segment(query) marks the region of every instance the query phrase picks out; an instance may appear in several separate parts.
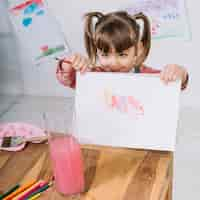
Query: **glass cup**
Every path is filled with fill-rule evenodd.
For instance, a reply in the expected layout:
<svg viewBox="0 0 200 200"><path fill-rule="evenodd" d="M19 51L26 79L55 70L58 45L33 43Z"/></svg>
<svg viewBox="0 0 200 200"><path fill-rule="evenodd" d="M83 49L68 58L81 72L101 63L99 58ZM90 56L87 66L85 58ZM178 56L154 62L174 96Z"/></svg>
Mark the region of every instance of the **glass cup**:
<svg viewBox="0 0 200 200"><path fill-rule="evenodd" d="M84 177L83 162L80 145L78 141L75 137L72 131L66 129L61 133L57 132L58 124L64 123L64 119L59 119L54 117L54 118L47 114L44 114L43 118L45 123L45 128L48 135L48 139L50 155L51 162L55 181L56 190L60 193L64 195L78 194L84 191Z"/></svg>

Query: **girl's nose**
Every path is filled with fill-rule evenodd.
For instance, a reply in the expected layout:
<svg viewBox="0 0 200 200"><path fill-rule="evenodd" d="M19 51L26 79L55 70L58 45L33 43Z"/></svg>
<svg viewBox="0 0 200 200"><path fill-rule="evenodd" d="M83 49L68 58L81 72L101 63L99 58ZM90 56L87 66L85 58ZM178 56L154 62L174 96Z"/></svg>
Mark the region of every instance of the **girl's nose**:
<svg viewBox="0 0 200 200"><path fill-rule="evenodd" d="M114 68L119 67L120 63L121 62L119 62L117 57L113 57L110 61L110 66L112 67L116 67Z"/></svg>

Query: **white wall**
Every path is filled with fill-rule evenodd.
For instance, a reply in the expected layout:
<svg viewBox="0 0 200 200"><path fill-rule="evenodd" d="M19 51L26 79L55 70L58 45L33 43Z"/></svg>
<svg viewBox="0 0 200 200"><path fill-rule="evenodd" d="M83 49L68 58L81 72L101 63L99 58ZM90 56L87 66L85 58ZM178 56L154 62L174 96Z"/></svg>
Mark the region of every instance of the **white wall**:
<svg viewBox="0 0 200 200"><path fill-rule="evenodd" d="M192 105L200 107L200 97L198 89L198 85L200 84L200 80L198 77L200 73L200 67L199 69L200 62L198 58L198 53L200 41L199 35L200 29L198 24L200 2L196 0L188 0L187 2L190 24L192 35L192 41L180 41L172 38L163 40L153 40L152 49L149 57L147 61L147 64L153 67L160 68L165 65L171 63L177 63L186 66L190 75L190 83L188 89L182 93L182 101L183 105L188 106ZM71 1L67 0L59 0L59 2L54 0L48 0L49 6L53 12L61 26L61 27L64 32L73 51L84 53L83 38L83 20L81 17L87 10L113 10L117 9L126 2L130 4L131 0L118 0L116 5L116 0L103 0L99 1L89 0L84 1L76 0ZM27 58L23 57L24 52L22 52L23 68L23 74L25 86L25 93L29 94L44 95L69 96L74 95L72 91L65 88L58 84L55 78L55 64L54 62L39 66L33 66Z"/></svg>
<svg viewBox="0 0 200 200"><path fill-rule="evenodd" d="M8 13L6 11L6 0L2 0L0 3L0 95L4 94L8 94L13 93L11 94L17 95L21 93L23 93L23 86L22 75L19 60L18 53L18 49L16 39L10 22L8 17Z"/></svg>
<svg viewBox="0 0 200 200"><path fill-rule="evenodd" d="M200 40L199 33L200 35L200 29L198 23L198 19L200 16L199 8L200 6L200 2L193 0L188 0L187 3L189 18L192 37L191 41L181 41L169 39L169 40L154 41L152 49L148 63L152 64L152 66L157 65L163 66L167 63L178 63L187 67L190 77L189 87L182 94L182 101L183 105L188 106L195 106L200 107L200 98L199 87L200 81L199 77L200 71L199 65L200 65L199 55L198 55Z"/></svg>

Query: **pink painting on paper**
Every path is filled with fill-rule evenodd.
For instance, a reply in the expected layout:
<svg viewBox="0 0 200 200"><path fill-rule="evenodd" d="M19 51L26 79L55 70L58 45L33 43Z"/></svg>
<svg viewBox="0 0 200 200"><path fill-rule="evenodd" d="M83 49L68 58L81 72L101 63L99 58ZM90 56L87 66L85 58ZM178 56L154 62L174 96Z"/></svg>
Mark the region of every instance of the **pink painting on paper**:
<svg viewBox="0 0 200 200"><path fill-rule="evenodd" d="M136 117L145 115L144 114L144 107L143 105L136 97L132 96L126 96L118 95L108 90L105 90L104 93L105 101L106 105L109 109L113 111L115 110L121 113L128 114L132 114Z"/></svg>

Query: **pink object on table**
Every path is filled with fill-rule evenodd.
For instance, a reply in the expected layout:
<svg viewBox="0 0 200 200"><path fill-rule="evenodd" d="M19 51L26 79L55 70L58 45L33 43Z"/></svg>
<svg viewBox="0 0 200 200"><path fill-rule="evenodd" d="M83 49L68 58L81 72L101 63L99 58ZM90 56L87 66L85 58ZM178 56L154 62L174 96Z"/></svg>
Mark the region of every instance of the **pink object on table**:
<svg viewBox="0 0 200 200"><path fill-rule="evenodd" d="M55 184L58 192L59 192L66 195L72 194L76 194L84 191L84 180L83 165L80 146L76 139L73 136L69 135L64 135L66 136L62 136L52 137L49 141L50 149L50 153L55 180Z"/></svg>
<svg viewBox="0 0 200 200"><path fill-rule="evenodd" d="M16 147L9 147L7 148L1 147L2 140L1 138L7 136L23 136L26 138L30 138L40 136L45 136L45 131L37 127L30 124L17 122L14 123L10 123L0 124L0 146L0 150L14 151L18 151L23 149L24 148L26 144L24 143Z"/></svg>

